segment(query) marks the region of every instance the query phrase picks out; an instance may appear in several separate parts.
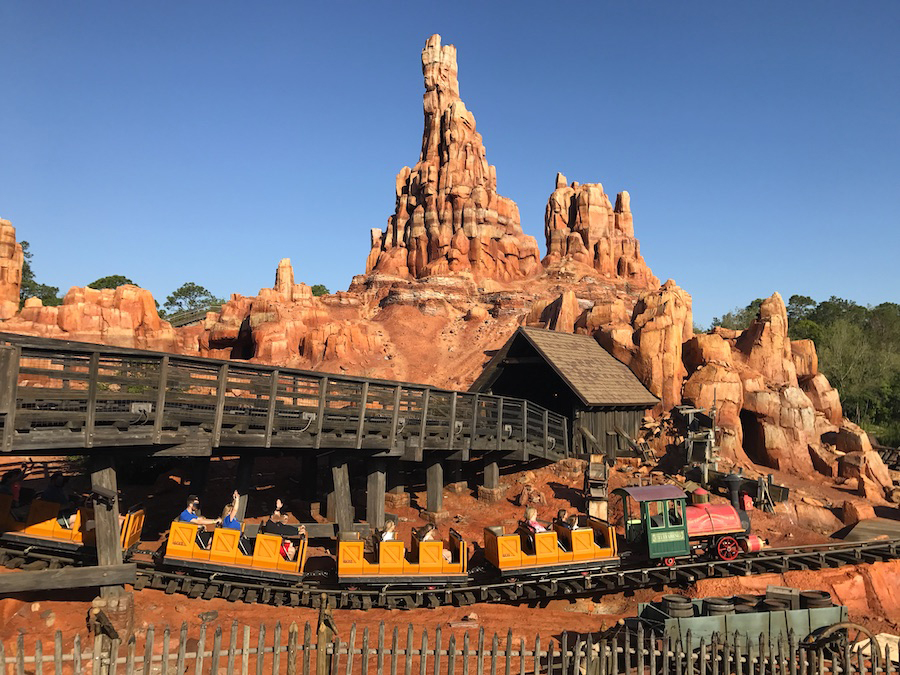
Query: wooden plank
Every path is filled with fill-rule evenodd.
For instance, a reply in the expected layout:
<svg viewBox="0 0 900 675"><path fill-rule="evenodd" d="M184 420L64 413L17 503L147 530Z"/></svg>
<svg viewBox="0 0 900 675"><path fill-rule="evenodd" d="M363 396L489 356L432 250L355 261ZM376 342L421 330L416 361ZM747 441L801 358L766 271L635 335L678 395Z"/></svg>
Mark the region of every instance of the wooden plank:
<svg viewBox="0 0 900 675"><path fill-rule="evenodd" d="M496 434L497 434L496 441L496 450L502 450L503 434L504 398L503 396L496 398L498 409L498 420Z"/></svg>
<svg viewBox="0 0 900 675"><path fill-rule="evenodd" d="M454 441L456 433L455 431L457 402L457 392L453 391L451 395L448 436L448 443L447 450L453 450Z"/></svg>
<svg viewBox="0 0 900 675"><path fill-rule="evenodd" d="M166 355L161 358L159 376L157 386L157 394L155 406L154 433L154 443L159 444L163 427L168 381L169 361L170 357Z"/></svg>
<svg viewBox="0 0 900 675"><path fill-rule="evenodd" d="M86 411L85 432L85 447L89 448L93 446L93 440L97 409L99 353L95 352L90 356L89 376Z"/></svg>
<svg viewBox="0 0 900 675"><path fill-rule="evenodd" d="M367 480L366 505L366 520L373 527L380 529L384 526L385 518L386 465L385 460L370 460L367 464L368 475Z"/></svg>
<svg viewBox="0 0 900 675"><path fill-rule="evenodd" d="M265 431L265 448L271 447L275 417L280 371L277 369L270 374L271 380L268 395L267 413Z"/></svg>
<svg viewBox="0 0 900 675"><path fill-rule="evenodd" d="M120 566L123 561L123 554L120 540L119 505L117 496L109 507L96 502L94 510L97 556L98 566ZM92 459L91 486L92 490L117 495L117 482L113 456L107 452ZM108 585L102 585L101 596L108 597L118 594L118 590Z"/></svg>
<svg viewBox="0 0 900 675"><path fill-rule="evenodd" d="M341 531L347 531L351 528L353 521L353 511L351 499L347 459L336 453L331 456L331 465L334 494L334 508L335 520Z"/></svg>
<svg viewBox="0 0 900 675"><path fill-rule="evenodd" d="M325 412L326 400L328 389L329 378L323 377L319 382L318 406L317 419L317 432L315 442L315 449L320 449L321 445Z"/></svg>
<svg viewBox="0 0 900 675"><path fill-rule="evenodd" d="M212 435L212 447L218 447L220 441L228 380L229 365L226 363L219 366L218 373L216 391L216 403Z"/></svg>
<svg viewBox="0 0 900 675"><path fill-rule="evenodd" d="M426 427L429 409L430 388L426 388L423 393L423 403L421 413L419 436L419 449L424 451Z"/></svg>
<svg viewBox="0 0 900 675"><path fill-rule="evenodd" d="M369 384L366 380L362 385L359 405L360 405L356 437L356 448L361 450L364 430L365 428L365 418Z"/></svg>
<svg viewBox="0 0 900 675"><path fill-rule="evenodd" d="M136 563L80 567L72 567L34 571L21 571L0 575L0 595L29 591L50 590L85 587L133 584L136 579Z"/></svg>
<svg viewBox="0 0 900 675"><path fill-rule="evenodd" d="M426 511L433 513L438 513L442 511L443 506L442 502L444 482L443 477L443 467L440 456L432 453L427 457L426 480L427 495L426 498Z"/></svg>
<svg viewBox="0 0 900 675"><path fill-rule="evenodd" d="M393 448L396 446L396 439L399 423L399 415L402 392L402 387L398 384L394 389L394 394L392 408L390 439L390 447Z"/></svg>

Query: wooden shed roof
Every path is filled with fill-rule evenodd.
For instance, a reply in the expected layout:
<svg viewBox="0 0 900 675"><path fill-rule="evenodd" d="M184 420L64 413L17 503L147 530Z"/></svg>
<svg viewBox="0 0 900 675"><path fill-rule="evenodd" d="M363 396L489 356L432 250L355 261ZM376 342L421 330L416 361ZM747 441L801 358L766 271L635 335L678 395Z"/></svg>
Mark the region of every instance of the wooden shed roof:
<svg viewBox="0 0 900 675"><path fill-rule="evenodd" d="M623 406L649 408L657 404L659 400L650 393L626 365L614 357L591 336L571 334L531 327L520 327L490 361L471 387L470 391L487 391L499 375L508 352L515 341L520 338L525 339L565 382L586 407L613 407Z"/></svg>

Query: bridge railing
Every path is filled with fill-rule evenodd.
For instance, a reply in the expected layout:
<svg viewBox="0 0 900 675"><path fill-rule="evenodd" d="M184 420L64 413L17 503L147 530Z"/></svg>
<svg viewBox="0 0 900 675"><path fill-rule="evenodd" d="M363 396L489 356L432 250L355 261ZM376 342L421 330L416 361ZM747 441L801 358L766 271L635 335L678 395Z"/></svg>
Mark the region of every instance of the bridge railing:
<svg viewBox="0 0 900 675"><path fill-rule="evenodd" d="M188 434L209 435L212 447L359 448L392 450L414 455L424 450L480 451L498 450L554 459L569 455L566 418L522 399L450 391L413 384L53 340L6 334L0 336L0 416L3 422L3 448L62 448L172 443Z"/></svg>

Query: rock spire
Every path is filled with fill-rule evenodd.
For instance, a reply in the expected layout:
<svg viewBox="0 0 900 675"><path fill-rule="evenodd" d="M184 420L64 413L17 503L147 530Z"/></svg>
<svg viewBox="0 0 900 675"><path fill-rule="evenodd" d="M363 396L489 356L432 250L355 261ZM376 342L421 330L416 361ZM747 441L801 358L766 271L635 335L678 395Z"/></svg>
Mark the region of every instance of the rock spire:
<svg viewBox="0 0 900 675"><path fill-rule="evenodd" d="M459 97L458 72L455 46L442 46L440 35L432 35L421 52L425 88L424 101L425 124L419 161L412 169L404 167L396 178L396 212L389 218L386 231L374 230L366 271L408 278L419 278L450 273L471 272L476 279L489 278L504 281L527 277L540 271L539 250L535 239L523 233L517 206L512 200L497 194L496 168L488 164L482 137L476 130L475 118Z"/></svg>

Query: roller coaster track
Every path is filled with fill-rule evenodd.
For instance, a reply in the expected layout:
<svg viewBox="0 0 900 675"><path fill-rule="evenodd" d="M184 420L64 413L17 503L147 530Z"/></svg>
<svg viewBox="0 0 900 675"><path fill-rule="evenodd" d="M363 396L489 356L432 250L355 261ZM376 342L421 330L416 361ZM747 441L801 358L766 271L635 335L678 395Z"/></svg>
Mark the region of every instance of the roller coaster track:
<svg viewBox="0 0 900 675"><path fill-rule="evenodd" d="M338 587L332 578L308 579L298 583L248 581L237 568L233 574L211 573L196 570L163 568L151 562L137 560L138 576L135 589L151 588L186 595L191 598L224 598L228 601L299 607L318 607L324 602L335 608L364 609L374 608L409 609L447 605L464 606L479 602L500 603L538 602L558 598L606 594L648 588L685 585L707 578L722 578L804 570L817 570L884 561L900 558L900 539L765 549L759 553L745 555L733 561L711 560L679 562L670 567L618 566L614 568L586 570L579 569L535 575L523 573L522 577L500 579L483 569L473 571L467 584L437 588L388 585L380 588L360 588ZM57 567L88 562L38 547L22 548L3 542L0 546L0 563L10 567Z"/></svg>

